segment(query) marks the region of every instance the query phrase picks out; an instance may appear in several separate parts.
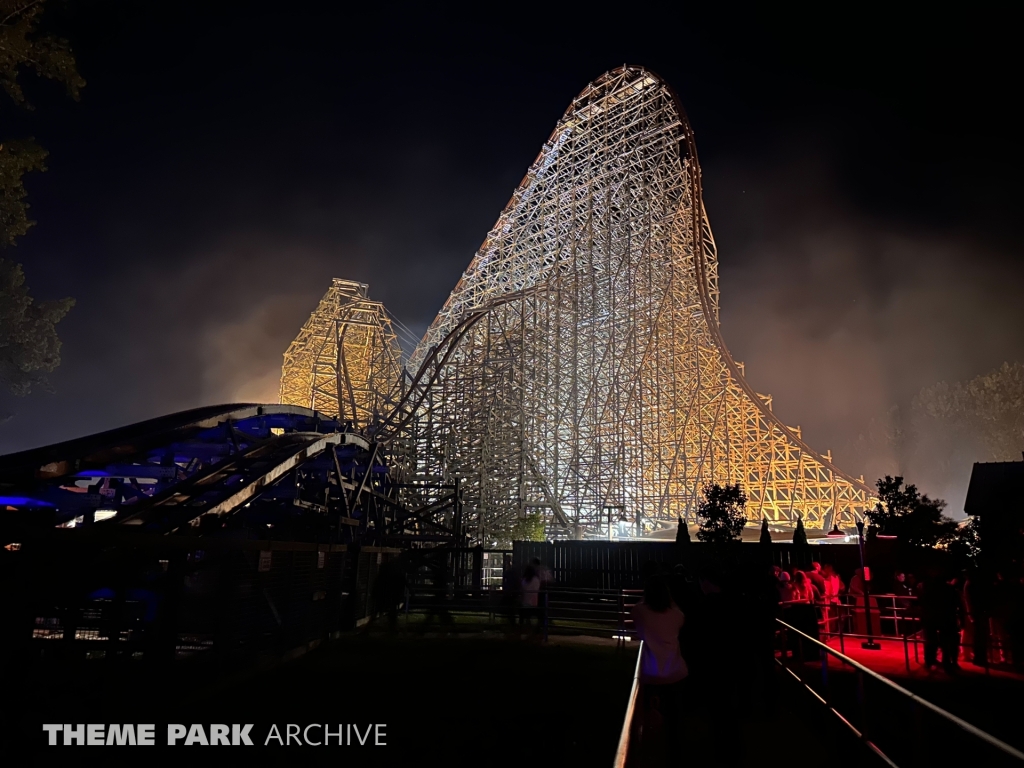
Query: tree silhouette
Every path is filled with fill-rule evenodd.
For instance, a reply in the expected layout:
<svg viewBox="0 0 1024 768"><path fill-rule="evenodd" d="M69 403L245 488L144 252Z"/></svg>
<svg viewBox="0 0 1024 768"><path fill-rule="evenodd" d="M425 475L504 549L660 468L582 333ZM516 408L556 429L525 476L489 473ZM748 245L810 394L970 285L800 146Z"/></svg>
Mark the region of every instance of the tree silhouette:
<svg viewBox="0 0 1024 768"><path fill-rule="evenodd" d="M766 516L762 521L759 539L759 543L767 545L772 545L772 541Z"/></svg>
<svg viewBox="0 0 1024 768"><path fill-rule="evenodd" d="M793 543L795 546L802 547L808 546L808 541L805 529L802 520L802 516L798 515L797 523L793 535Z"/></svg>
<svg viewBox="0 0 1024 768"><path fill-rule="evenodd" d="M873 510L866 512L874 534L896 536L900 543L911 546L933 547L952 536L956 532L957 523L941 514L946 502L938 499L933 500L919 492L915 485L904 485L904 477L892 477L888 475L876 482L879 500Z"/></svg>
<svg viewBox="0 0 1024 768"><path fill-rule="evenodd" d="M682 516L678 516L678 523L676 535L676 543L691 543L691 539L689 534L688 527Z"/></svg>
<svg viewBox="0 0 1024 768"><path fill-rule="evenodd" d="M11 393L20 396L29 394L34 386L48 387L44 373L52 372L59 364L61 344L55 327L75 302L71 299L36 303L29 294L21 265L5 259L0 259L0 380Z"/></svg>
<svg viewBox="0 0 1024 768"><path fill-rule="evenodd" d="M965 569L979 566L981 552L980 521L979 517L973 517L958 526L943 542L951 558L958 569Z"/></svg>
<svg viewBox="0 0 1024 768"><path fill-rule="evenodd" d="M21 264L0 258L0 381L15 395L26 395L36 386L46 386L45 374L59 366L60 343L54 326L69 310L74 303L72 299L36 304L28 292ZM16 105L29 107L19 82L20 73L25 69L63 84L69 95L76 99L85 82L77 72L75 60L66 41L39 32L37 26L44 9L44 0L0 0L0 87ZM31 139L16 139L0 134L0 248L10 248L35 223L28 218L24 176L31 171L44 171L46 151Z"/></svg>
<svg viewBox="0 0 1024 768"><path fill-rule="evenodd" d="M745 506L747 498L738 484L727 485L709 484L702 489L704 498L696 510L699 528L697 539L704 543L722 544L738 539L746 522Z"/></svg>

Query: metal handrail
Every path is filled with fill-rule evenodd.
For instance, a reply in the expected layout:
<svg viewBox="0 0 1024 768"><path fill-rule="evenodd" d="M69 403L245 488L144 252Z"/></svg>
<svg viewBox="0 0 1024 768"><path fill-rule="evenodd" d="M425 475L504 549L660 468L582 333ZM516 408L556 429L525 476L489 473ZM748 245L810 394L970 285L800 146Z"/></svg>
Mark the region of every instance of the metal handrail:
<svg viewBox="0 0 1024 768"><path fill-rule="evenodd" d="M921 641L920 617L914 604L919 596L893 593L870 594L873 606L871 610L882 621L894 622L895 633L887 633L880 622L877 630L870 635L846 630L845 625L858 610L863 611L863 595L841 594L839 603L794 601L779 602L780 608L803 604L812 605L822 612L818 622L820 633L826 638L839 637L840 652L845 652L845 639L874 639L895 641L903 643L906 668L910 671L909 645L913 643L915 660L919 662L918 647ZM989 637L986 647L986 653L991 653L1000 647L994 634ZM984 666L986 676L990 674L991 665L987 660L978 666ZM974 648L977 644L961 642L957 645L961 648ZM875 604L876 600L888 600L888 604ZM899 605L898 601L909 601L907 605ZM833 629L834 623L839 631Z"/></svg>
<svg viewBox="0 0 1024 768"><path fill-rule="evenodd" d="M633 718L640 685L641 664L643 649L643 641L641 641L638 651L637 662L623 725L614 760L613 768L624 768L628 757Z"/></svg>
<svg viewBox="0 0 1024 768"><path fill-rule="evenodd" d="M885 677L790 625L780 619L776 619L777 623L788 631L795 633L803 639L865 675L882 683L915 703L935 713L973 736L980 739L1011 757L1024 762L1024 753L1018 750L969 723L909 691L888 678Z"/></svg>
<svg viewBox="0 0 1024 768"><path fill-rule="evenodd" d="M542 586L539 595L544 604L537 606L543 630L543 637L547 641L550 628L563 629L569 628L584 632L615 632L611 635L621 645L631 640L634 633L628 611L633 597L639 598L641 592L632 590L585 588L563 588L556 586ZM465 587L449 588L439 591L429 587L410 587L405 590L404 614L407 622L411 614L445 612L453 616L488 616L488 624L493 624L496 615L503 613L514 621L515 605L498 602L498 598L508 594L498 590L475 591Z"/></svg>

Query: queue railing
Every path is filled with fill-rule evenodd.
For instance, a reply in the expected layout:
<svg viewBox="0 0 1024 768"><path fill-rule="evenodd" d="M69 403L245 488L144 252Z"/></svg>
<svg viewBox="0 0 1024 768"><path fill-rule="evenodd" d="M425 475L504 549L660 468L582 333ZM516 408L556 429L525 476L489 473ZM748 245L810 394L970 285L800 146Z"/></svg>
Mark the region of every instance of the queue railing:
<svg viewBox="0 0 1024 768"><path fill-rule="evenodd" d="M637 703L639 699L643 642L641 641L638 648L636 666L623 722L612 768L625 768L629 757L630 748L632 744Z"/></svg>
<svg viewBox="0 0 1024 768"><path fill-rule="evenodd" d="M869 605L865 608L863 595L847 594L839 596L835 602L818 601L814 603L820 614L819 625L821 634L830 637L869 637L892 639L902 639L919 628L919 619L916 609L917 598L913 596L883 593L870 595ZM867 613L870 613L872 632L867 632Z"/></svg>
<svg viewBox="0 0 1024 768"><path fill-rule="evenodd" d="M987 766L1024 765L1024 753L973 725L922 698L782 620L777 618L778 635L783 637L776 650L776 662L787 676L807 691L810 697L839 729L853 735L863 744L866 756L874 762L890 766L972 763ZM832 667L842 668L854 674L832 675Z"/></svg>
<svg viewBox="0 0 1024 768"><path fill-rule="evenodd" d="M641 599L643 590L583 588L566 588L555 585L546 585L539 591L537 607L523 606L520 595L496 589L473 590L468 588L439 585L406 588L403 609L406 625L415 618L428 625L436 619L440 624L459 625L465 629L493 628L502 623L508 628L517 625L533 625L542 631L545 640L551 632L571 632L575 634L588 634L614 638L622 645L636 639L629 610Z"/></svg>
<svg viewBox="0 0 1024 768"><path fill-rule="evenodd" d="M915 663L921 664L921 646L927 644L918 608L917 596L887 593L871 594L867 610L864 605L864 596L847 593L839 597L837 602L814 602L818 615L818 634L827 642L834 638L838 640L840 652L846 653L845 644L847 640L887 640L903 644L905 668L911 672L911 654ZM989 632L985 644L985 657L975 660L976 665L984 668L986 674L990 674L990 660L1006 654L996 633ZM960 650L959 656L975 655L978 644L975 640L965 642L958 631L957 645ZM870 611L871 621L867 622L867 611Z"/></svg>

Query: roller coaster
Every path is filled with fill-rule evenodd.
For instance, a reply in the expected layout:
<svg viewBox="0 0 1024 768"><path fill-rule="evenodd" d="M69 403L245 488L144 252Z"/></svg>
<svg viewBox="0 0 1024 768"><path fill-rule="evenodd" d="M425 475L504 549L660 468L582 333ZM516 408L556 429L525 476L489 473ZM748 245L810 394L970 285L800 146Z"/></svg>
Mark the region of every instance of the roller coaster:
<svg viewBox="0 0 1024 768"><path fill-rule="evenodd" d="M873 503L871 488L834 465L831 454L810 448L799 427L788 426L773 413L771 396L756 392L727 348L719 323L718 253L702 200L702 179L693 131L674 91L656 75L640 67L623 66L590 83L570 105L400 375L394 376L391 324L383 319L367 334L365 317L385 314L362 295L340 305L336 297L347 283L337 281L287 354L282 379L282 401L314 407L321 402L338 414L367 415L366 381L375 381L378 435L405 476L461 481L467 530L478 543L508 542L520 520L540 516L550 538L608 536L615 516L637 538L694 517L706 484L739 483L747 493L749 520L822 528L855 523ZM379 338L373 354L362 339Z"/></svg>
<svg viewBox="0 0 1024 768"><path fill-rule="evenodd" d="M829 527L863 518L872 490L808 446L798 428L785 425L771 410L771 397L756 393L727 348L718 321L717 252L704 209L694 136L677 97L665 82L644 68L624 66L595 80L573 101L430 328L404 365L392 319L362 284L336 279L284 356L280 405L210 406L0 459L0 489L11 519L152 533L295 535L333 543L441 540L490 544L509 541L517 520L540 514L553 538L601 535L615 511L639 537L694 514L702 487L710 482L739 482L747 492L750 520Z"/></svg>
<svg viewBox="0 0 1024 768"><path fill-rule="evenodd" d="M198 408L79 439L0 457L3 557L31 549L37 579L50 550L90 542L91 551L150 552L132 567L140 580L152 567L197 568L214 551L234 552L242 573L275 571L274 551L290 551L287 568L342 569L335 596L361 594L366 615L375 572L396 553L501 545L514 539L517 522L539 516L550 539L610 536L615 515L637 538L692 517L707 483L740 483L747 492L749 519L832 527L862 519L873 498L863 480L844 473L773 413L771 397L755 392L725 344L718 318L717 251L704 208L694 135L677 97L665 82L644 68L624 66L597 79L574 99L430 328L404 363L392 318L363 284L336 279L284 357L280 405L238 404ZM75 639L78 625L31 607L39 638ZM109 571L88 565L98 595ZM58 570L73 581L76 556L69 554ZM460 566L448 557L434 569L455 576ZM277 618L284 598L265 597ZM243 593L257 582L238 576Z"/></svg>

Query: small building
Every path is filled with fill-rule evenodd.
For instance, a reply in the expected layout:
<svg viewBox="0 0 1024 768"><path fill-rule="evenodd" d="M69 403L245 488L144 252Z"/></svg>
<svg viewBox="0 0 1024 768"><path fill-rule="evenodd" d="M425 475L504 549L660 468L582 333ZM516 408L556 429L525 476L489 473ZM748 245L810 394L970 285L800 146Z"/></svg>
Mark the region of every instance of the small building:
<svg viewBox="0 0 1024 768"><path fill-rule="evenodd" d="M1024 460L1019 461L975 463L973 469L964 508L966 513L979 519L982 550L987 561L995 567L1021 560L1024 553Z"/></svg>

